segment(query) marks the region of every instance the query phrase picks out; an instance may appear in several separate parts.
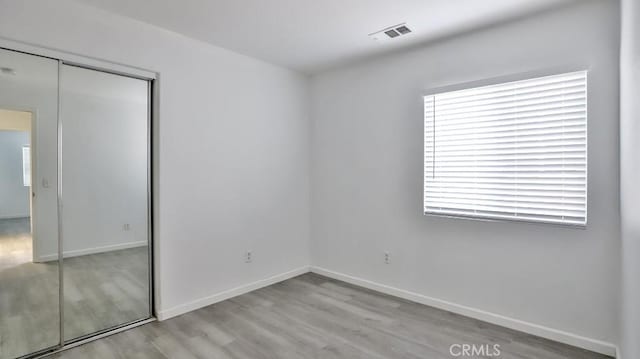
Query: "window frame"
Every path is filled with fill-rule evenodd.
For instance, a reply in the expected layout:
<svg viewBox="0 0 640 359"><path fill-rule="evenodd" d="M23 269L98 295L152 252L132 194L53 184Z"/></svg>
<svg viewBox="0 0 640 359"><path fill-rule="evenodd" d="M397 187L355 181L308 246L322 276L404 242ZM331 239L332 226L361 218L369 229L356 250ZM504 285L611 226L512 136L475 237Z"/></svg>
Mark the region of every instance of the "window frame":
<svg viewBox="0 0 640 359"><path fill-rule="evenodd" d="M590 88L589 79L591 72L590 66L579 65L574 66L562 66L541 70L531 71L482 79L424 89L420 97L421 102L422 140L422 157L423 161L422 184L422 211L424 217L430 217L487 222L532 224L536 225L586 230L588 225L589 191L589 132L588 128L590 108L589 104ZM426 173L424 167L425 149L425 141L424 134L425 130L424 107L424 98L430 96L434 96L445 93L490 86L522 81L550 76L568 74L575 72L585 72L586 101L585 140L585 223L568 223L550 222L513 218L495 218L484 216L475 216L459 214L446 214L429 212L425 211L425 185Z"/></svg>
<svg viewBox="0 0 640 359"><path fill-rule="evenodd" d="M32 167L31 145L24 145L21 147L22 159L22 163L23 187L32 187ZM25 155L25 151L27 152ZM28 163L28 168L27 166ZM28 185L27 183L28 180Z"/></svg>

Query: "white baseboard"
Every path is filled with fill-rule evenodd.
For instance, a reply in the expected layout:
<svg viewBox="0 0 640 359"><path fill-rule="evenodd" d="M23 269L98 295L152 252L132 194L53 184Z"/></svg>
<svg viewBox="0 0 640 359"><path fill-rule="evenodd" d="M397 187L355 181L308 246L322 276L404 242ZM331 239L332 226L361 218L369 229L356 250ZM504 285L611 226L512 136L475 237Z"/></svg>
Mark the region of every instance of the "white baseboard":
<svg viewBox="0 0 640 359"><path fill-rule="evenodd" d="M462 315L504 327L588 350L602 354L615 357L617 354L617 349L615 345L610 343L531 323L493 313L457 304L415 293L344 274L332 271L319 267L311 266L310 271L331 278L415 302Z"/></svg>
<svg viewBox="0 0 640 359"><path fill-rule="evenodd" d="M67 251L63 252L64 258L67 258L100 253L113 251L134 248L145 246L147 245L147 241L138 241L134 242L130 242L118 244L75 250ZM58 254L56 253L39 256L33 261L38 262L45 262L59 259L58 258Z"/></svg>
<svg viewBox="0 0 640 359"><path fill-rule="evenodd" d="M158 320L162 321L191 311L235 297L282 281L301 275L310 271L309 266L305 266L264 279L221 292L183 304L164 310L158 310L157 315Z"/></svg>

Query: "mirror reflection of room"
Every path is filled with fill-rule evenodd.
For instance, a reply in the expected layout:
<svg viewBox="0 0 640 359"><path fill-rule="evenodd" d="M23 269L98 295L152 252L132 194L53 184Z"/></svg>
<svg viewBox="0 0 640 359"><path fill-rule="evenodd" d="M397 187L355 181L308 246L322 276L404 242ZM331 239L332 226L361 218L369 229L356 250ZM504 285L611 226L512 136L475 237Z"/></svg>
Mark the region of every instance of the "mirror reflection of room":
<svg viewBox="0 0 640 359"><path fill-rule="evenodd" d="M149 316L149 291L147 193L147 153L148 85L146 81L64 64L61 68L61 118L63 123L62 142L61 180L63 209L60 214L63 246L64 340L70 340Z"/></svg>
<svg viewBox="0 0 640 359"><path fill-rule="evenodd" d="M113 329L148 319L151 315L149 240L149 99L149 81L65 64L53 59L0 49L0 359L14 358L46 352Z"/></svg>
<svg viewBox="0 0 640 359"><path fill-rule="evenodd" d="M0 196L1 200L0 205L0 253L0 270L31 262L33 258L33 246L31 234L31 163L30 152L31 130L31 113L22 111L14 111L0 108Z"/></svg>
<svg viewBox="0 0 640 359"><path fill-rule="evenodd" d="M54 60L0 49L0 335L1 341L0 358L12 358L40 351L57 345L60 341L59 278L57 214L57 144L58 62Z"/></svg>

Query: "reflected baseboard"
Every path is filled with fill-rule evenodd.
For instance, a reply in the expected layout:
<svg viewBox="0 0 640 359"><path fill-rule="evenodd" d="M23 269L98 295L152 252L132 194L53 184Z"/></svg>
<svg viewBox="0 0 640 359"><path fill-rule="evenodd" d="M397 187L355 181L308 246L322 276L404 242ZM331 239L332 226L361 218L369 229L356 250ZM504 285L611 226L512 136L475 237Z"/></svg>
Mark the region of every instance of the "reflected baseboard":
<svg viewBox="0 0 640 359"><path fill-rule="evenodd" d="M147 241L142 241L130 242L105 246L95 247L83 249L67 251L63 252L64 258L68 258L101 253L147 246ZM37 263L47 262L51 261L58 260L58 256L57 252L52 254L48 254L36 257L33 261Z"/></svg>
<svg viewBox="0 0 640 359"><path fill-rule="evenodd" d="M15 215L0 215L0 220L11 219L30 219L30 215L28 214L17 214Z"/></svg>

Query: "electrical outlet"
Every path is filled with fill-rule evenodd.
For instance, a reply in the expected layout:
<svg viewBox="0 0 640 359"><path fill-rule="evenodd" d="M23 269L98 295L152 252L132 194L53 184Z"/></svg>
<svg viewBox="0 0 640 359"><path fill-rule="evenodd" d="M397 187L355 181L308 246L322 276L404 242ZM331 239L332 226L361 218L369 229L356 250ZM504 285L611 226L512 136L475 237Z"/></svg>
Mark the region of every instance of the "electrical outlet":
<svg viewBox="0 0 640 359"><path fill-rule="evenodd" d="M125 231L129 231L130 229L130 224L127 223L123 225L123 230Z"/></svg>
<svg viewBox="0 0 640 359"><path fill-rule="evenodd" d="M390 262L390 254L387 252L385 252L384 255L384 260L385 264L389 264Z"/></svg>
<svg viewBox="0 0 640 359"><path fill-rule="evenodd" d="M245 263L251 263L252 261L252 253L251 251L247 251L245 254Z"/></svg>

